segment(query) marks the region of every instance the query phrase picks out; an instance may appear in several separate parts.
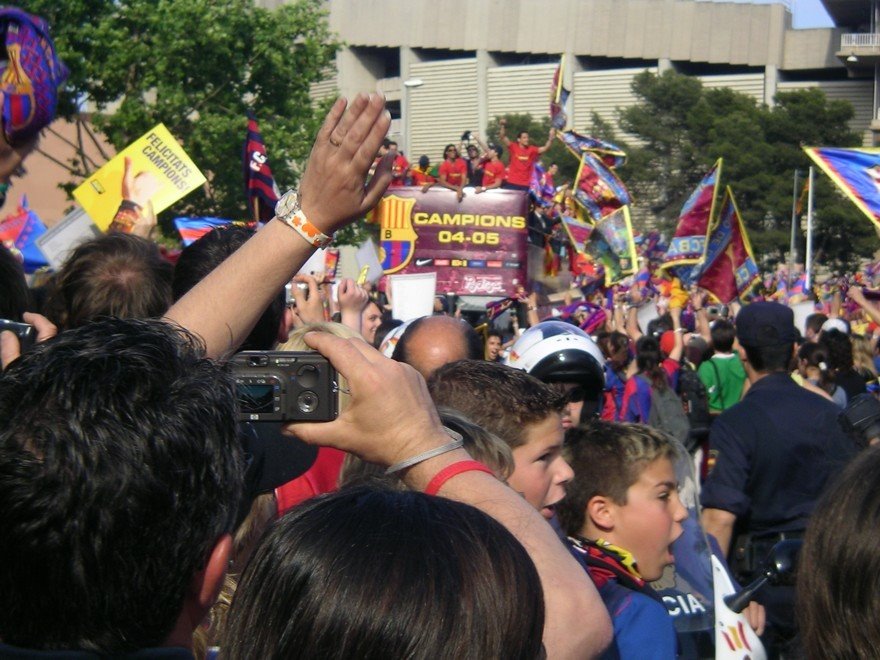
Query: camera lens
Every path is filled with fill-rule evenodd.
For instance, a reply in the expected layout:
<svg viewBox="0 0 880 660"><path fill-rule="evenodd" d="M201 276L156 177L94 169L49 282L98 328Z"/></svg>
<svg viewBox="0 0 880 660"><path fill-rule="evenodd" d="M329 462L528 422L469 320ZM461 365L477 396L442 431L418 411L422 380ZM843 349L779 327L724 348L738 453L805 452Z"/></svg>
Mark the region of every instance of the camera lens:
<svg viewBox="0 0 880 660"><path fill-rule="evenodd" d="M297 405L299 410L304 413L312 413L318 408L319 400L317 394L311 391L303 391L297 398Z"/></svg>

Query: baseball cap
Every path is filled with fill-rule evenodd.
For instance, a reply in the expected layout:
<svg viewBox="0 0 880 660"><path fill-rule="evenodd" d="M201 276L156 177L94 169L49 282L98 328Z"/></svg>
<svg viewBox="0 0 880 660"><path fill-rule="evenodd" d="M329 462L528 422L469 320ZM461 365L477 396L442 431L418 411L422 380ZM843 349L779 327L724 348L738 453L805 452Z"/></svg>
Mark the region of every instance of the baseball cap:
<svg viewBox="0 0 880 660"><path fill-rule="evenodd" d="M670 354L674 348L675 344L675 332L671 330L665 332L660 336L659 344L661 352L666 356Z"/></svg>
<svg viewBox="0 0 880 660"><path fill-rule="evenodd" d="M765 347L793 343L798 340L798 334L794 325L794 315L791 309L778 303L761 301L753 303L743 308L736 318L736 335L741 344L752 347Z"/></svg>

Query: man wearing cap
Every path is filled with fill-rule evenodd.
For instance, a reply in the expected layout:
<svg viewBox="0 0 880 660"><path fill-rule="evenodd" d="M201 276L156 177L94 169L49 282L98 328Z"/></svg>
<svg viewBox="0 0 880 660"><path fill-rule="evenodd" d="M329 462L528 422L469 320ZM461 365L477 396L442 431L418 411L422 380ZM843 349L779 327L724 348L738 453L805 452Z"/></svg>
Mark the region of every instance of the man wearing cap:
<svg viewBox="0 0 880 660"><path fill-rule="evenodd" d="M787 374L797 337L792 310L774 302L758 302L745 307L736 319L737 333L746 372L751 386L744 399L721 414L710 429L709 474L701 492L702 522L707 532L715 536L741 581L749 581L755 575L768 551L781 539L802 537L815 503L827 481L856 450L837 423L838 408L831 402L798 386ZM757 593L757 600L767 608L768 620L781 643L790 639L794 632L793 591L792 587L766 587Z"/></svg>

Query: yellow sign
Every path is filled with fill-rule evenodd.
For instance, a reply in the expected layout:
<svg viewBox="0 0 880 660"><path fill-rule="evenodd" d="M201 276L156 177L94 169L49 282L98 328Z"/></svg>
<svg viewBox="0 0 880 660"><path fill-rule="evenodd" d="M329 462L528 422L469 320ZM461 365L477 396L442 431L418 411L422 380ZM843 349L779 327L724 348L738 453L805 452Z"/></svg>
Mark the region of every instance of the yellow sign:
<svg viewBox="0 0 880 660"><path fill-rule="evenodd" d="M101 230L107 230L124 199L144 208L150 202L155 213L159 213L204 183L206 179L184 151L182 147L163 124L159 124L123 150L74 190L74 197Z"/></svg>

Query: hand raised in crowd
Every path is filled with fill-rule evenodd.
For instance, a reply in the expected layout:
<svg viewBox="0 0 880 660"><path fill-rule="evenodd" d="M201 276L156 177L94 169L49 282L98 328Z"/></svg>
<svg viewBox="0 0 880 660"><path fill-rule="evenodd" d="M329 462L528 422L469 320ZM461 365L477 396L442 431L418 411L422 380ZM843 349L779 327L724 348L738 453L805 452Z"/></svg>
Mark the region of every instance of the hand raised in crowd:
<svg viewBox="0 0 880 660"><path fill-rule="evenodd" d="M705 306L707 295L706 291L697 287L696 287L691 291L690 298L690 302L692 307L695 311L699 311Z"/></svg>
<svg viewBox="0 0 880 660"><path fill-rule="evenodd" d="M337 291L337 297L339 309L341 313L341 320L342 324L347 326L359 333L361 332L361 315L369 300L368 293L351 278L344 278L339 284Z"/></svg>
<svg viewBox="0 0 880 660"><path fill-rule="evenodd" d="M300 274L293 278L292 294L296 303L295 312L295 322L297 326L303 324L325 322L324 306L320 290L316 278L310 275ZM305 283L306 287L298 286Z"/></svg>
<svg viewBox="0 0 880 660"><path fill-rule="evenodd" d="M0 366L4 369L13 361L19 357L21 353L21 346L18 338L12 331L5 331L0 334ZM36 341L41 342L54 337L58 332L58 328L44 316L35 313L25 312L23 315L23 321L34 326L37 334Z"/></svg>
<svg viewBox="0 0 880 660"><path fill-rule="evenodd" d="M855 285L851 285L847 290L847 298L851 300L860 306L864 306L867 301L865 297L863 292L862 287Z"/></svg>
<svg viewBox="0 0 880 660"><path fill-rule="evenodd" d="M385 109L383 96L376 94L366 95L358 94L346 109L346 100L341 98L333 106L319 132L299 187L301 207L304 213L317 228L329 235L363 215L377 204L392 178L393 153L385 154L369 183L364 187L364 175L370 168L390 125L390 116Z"/></svg>

